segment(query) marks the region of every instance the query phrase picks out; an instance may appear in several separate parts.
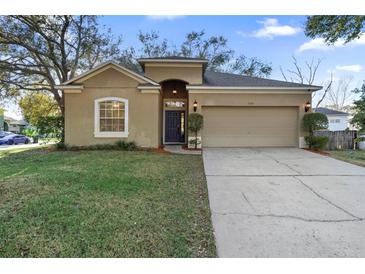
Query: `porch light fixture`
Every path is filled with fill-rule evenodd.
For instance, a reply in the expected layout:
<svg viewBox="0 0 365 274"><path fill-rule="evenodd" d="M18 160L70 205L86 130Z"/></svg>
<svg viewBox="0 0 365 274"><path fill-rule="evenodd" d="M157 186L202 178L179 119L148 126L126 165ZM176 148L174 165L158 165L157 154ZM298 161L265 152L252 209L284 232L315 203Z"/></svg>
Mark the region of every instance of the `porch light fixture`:
<svg viewBox="0 0 365 274"><path fill-rule="evenodd" d="M305 105L305 112L308 112L309 111L311 107L311 103L308 101Z"/></svg>
<svg viewBox="0 0 365 274"><path fill-rule="evenodd" d="M172 92L175 96L177 94L177 90L174 89Z"/></svg>
<svg viewBox="0 0 365 274"><path fill-rule="evenodd" d="M195 112L197 111L198 104L196 100L195 100L193 104L194 113Z"/></svg>

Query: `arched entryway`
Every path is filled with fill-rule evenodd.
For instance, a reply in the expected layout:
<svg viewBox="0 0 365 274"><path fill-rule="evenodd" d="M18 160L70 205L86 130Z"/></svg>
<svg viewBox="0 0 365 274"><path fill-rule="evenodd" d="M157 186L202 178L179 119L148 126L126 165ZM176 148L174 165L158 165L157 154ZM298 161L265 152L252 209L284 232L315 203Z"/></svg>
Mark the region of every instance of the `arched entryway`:
<svg viewBox="0 0 365 274"><path fill-rule="evenodd" d="M161 97L162 113L163 121L161 130L162 142L164 144L185 144L187 141L187 124L188 98L188 93L186 89L187 82L179 80L172 79L174 80L168 80L161 82Z"/></svg>

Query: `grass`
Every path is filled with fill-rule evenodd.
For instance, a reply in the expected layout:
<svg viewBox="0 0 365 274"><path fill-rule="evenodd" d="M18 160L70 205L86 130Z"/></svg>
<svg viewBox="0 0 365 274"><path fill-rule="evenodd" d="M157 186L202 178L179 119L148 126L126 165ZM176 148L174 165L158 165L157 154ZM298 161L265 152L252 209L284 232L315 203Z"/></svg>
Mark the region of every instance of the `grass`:
<svg viewBox="0 0 365 274"><path fill-rule="evenodd" d="M361 166L365 167L365 151L359 150L336 150L334 151L328 151L329 155L334 158L344 161Z"/></svg>
<svg viewBox="0 0 365 274"><path fill-rule="evenodd" d="M212 257L216 256L208 203L206 184L201 156L191 155L172 155L149 152L101 151L74 151L60 152L43 149L34 149L25 151L0 151L0 257Z"/></svg>

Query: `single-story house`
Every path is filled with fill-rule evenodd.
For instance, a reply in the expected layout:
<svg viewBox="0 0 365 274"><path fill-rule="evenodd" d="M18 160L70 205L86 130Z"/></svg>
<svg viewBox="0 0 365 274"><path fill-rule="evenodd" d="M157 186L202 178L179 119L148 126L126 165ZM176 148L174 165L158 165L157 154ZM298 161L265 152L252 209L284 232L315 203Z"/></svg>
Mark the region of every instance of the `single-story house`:
<svg viewBox="0 0 365 274"><path fill-rule="evenodd" d="M314 111L315 112L321 113L326 115L328 119L328 130L333 131L341 131L350 128L349 119L350 121L350 114L345 112L331 109L322 107L318 107L320 108L315 108Z"/></svg>
<svg viewBox="0 0 365 274"><path fill-rule="evenodd" d="M303 115L310 110L312 93L322 87L212 71L206 69L208 61L206 59L174 57L144 58L138 60L143 69L143 73L137 73L111 61L102 64L58 86L59 89L64 91L65 105L65 143L72 145L83 146L101 143L113 143L120 139L132 141L143 147L157 147L167 144L187 144L192 137L187 128L188 115L194 112L201 113L204 118L204 129L199 133L203 147L253 147L276 146L294 147L303 146L304 132L301 125Z"/></svg>
<svg viewBox="0 0 365 274"><path fill-rule="evenodd" d="M15 133L19 133L21 132L23 128L25 128L28 124L26 121L22 120L18 120L14 118L8 116L4 116L4 129L5 131L9 131Z"/></svg>

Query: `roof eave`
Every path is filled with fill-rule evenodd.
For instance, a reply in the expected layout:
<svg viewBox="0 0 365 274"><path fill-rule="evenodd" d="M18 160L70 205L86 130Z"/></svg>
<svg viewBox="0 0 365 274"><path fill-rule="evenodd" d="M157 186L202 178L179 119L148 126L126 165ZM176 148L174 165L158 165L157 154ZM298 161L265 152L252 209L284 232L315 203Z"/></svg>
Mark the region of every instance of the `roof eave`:
<svg viewBox="0 0 365 274"><path fill-rule="evenodd" d="M313 86L311 87L278 87L258 86L214 86L194 85L187 85L186 88L188 89L209 90L209 89L214 90L290 90L299 90L303 91L304 90L312 92L316 91L321 89L322 87Z"/></svg>
<svg viewBox="0 0 365 274"><path fill-rule="evenodd" d="M188 63L201 63L203 64L208 63L208 60L202 59L195 59L197 60L191 59L185 59L187 60L179 59L144 59L142 58L137 60L140 64L151 63Z"/></svg>
<svg viewBox="0 0 365 274"><path fill-rule="evenodd" d="M82 85L72 85L68 84L70 85L56 85L55 88L61 90L67 89L72 90L83 90L84 88L84 86Z"/></svg>

